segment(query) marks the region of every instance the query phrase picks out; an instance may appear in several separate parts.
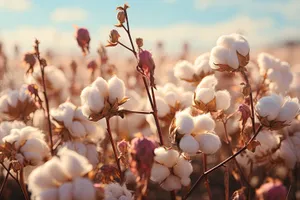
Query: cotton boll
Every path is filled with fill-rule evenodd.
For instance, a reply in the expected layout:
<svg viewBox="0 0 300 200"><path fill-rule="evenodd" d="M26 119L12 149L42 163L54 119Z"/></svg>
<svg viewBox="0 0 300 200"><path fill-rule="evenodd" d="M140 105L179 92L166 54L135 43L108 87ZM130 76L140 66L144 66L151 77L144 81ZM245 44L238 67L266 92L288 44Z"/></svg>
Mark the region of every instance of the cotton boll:
<svg viewBox="0 0 300 200"><path fill-rule="evenodd" d="M213 154L217 152L221 146L221 142L219 137L216 135L212 133L202 133L204 134L199 134L195 136L195 138L199 143L199 150L206 154Z"/></svg>
<svg viewBox="0 0 300 200"><path fill-rule="evenodd" d="M221 90L223 91L218 91L215 93L216 103L216 109L219 110L226 110L230 107L231 97L228 91L226 90Z"/></svg>
<svg viewBox="0 0 300 200"><path fill-rule="evenodd" d="M48 174L43 165L42 165L33 170L28 177L28 189L34 193L37 193L44 190L45 189L50 188L54 188L56 187L55 183L52 178L50 174Z"/></svg>
<svg viewBox="0 0 300 200"><path fill-rule="evenodd" d="M109 95L109 102L112 104L114 104L116 101L117 98L119 102L120 101L124 98L125 94L125 86L124 82L120 79L118 77L114 76L108 81Z"/></svg>
<svg viewBox="0 0 300 200"><path fill-rule="evenodd" d="M166 179L170 174L170 172L169 168L163 165L156 163L154 163L151 170L151 175L150 179L155 182L158 182L159 183Z"/></svg>
<svg viewBox="0 0 300 200"><path fill-rule="evenodd" d="M107 97L109 93L108 88L108 83L101 77L97 77L95 81L92 84L92 86L98 87L97 88L99 91L101 96L106 97Z"/></svg>
<svg viewBox="0 0 300 200"><path fill-rule="evenodd" d="M92 182L89 179L85 178L77 177L73 182L73 199L76 200L88 199L89 200L95 200L96 198L96 192Z"/></svg>
<svg viewBox="0 0 300 200"><path fill-rule="evenodd" d="M233 45L237 52L244 56L247 56L245 55L249 54L250 49L248 41L241 35L239 34L233 34L234 38L235 36L235 41Z"/></svg>
<svg viewBox="0 0 300 200"><path fill-rule="evenodd" d="M191 179L187 177L181 179L181 184L184 186L189 186L191 182Z"/></svg>
<svg viewBox="0 0 300 200"><path fill-rule="evenodd" d="M72 122L73 117L74 117L76 106L70 102L66 102L62 104L56 109L52 109L50 112L50 114L56 121L63 122L66 127L70 127Z"/></svg>
<svg viewBox="0 0 300 200"><path fill-rule="evenodd" d="M165 98L164 98L168 105L174 107L175 107L176 103L178 100L178 95L174 92L168 92L165 96Z"/></svg>
<svg viewBox="0 0 300 200"><path fill-rule="evenodd" d="M166 102L165 101L165 100L160 97L157 97L156 100L157 109L157 113L158 117L163 117L167 115L169 112L170 114L170 108Z"/></svg>
<svg viewBox="0 0 300 200"><path fill-rule="evenodd" d="M297 98L293 98L293 99L288 98L280 110L278 115L276 119L276 120L285 122L289 123L290 122L294 119L299 112L299 103Z"/></svg>
<svg viewBox="0 0 300 200"><path fill-rule="evenodd" d="M292 149L290 143L289 145L289 141L285 140L283 141L282 141L280 149L280 154L281 158L283 158L284 159L286 164L289 169L293 169L295 166L297 161L297 157L295 156L294 149Z"/></svg>
<svg viewBox="0 0 300 200"><path fill-rule="evenodd" d="M58 189L56 188L50 188L52 189L48 189L43 191L36 196L35 200L58 200Z"/></svg>
<svg viewBox="0 0 300 200"><path fill-rule="evenodd" d="M206 131L213 131L215 127L215 122L212 118L210 114L211 113L206 113L208 114L203 114L196 117L195 120L195 128L194 132L197 133L202 133Z"/></svg>
<svg viewBox="0 0 300 200"><path fill-rule="evenodd" d="M267 96L263 97L257 102L256 106L256 110L259 115L259 116L263 117L267 117L269 121L270 120L274 120L276 118L280 111L281 105L276 98L277 98L276 95L270 95L272 96Z"/></svg>
<svg viewBox="0 0 300 200"><path fill-rule="evenodd" d="M63 167L61 162L59 158L57 157L53 157L52 159L48 161L44 164L42 166L44 170L47 170L47 174L52 177L51 178L52 180L59 183L63 183L67 181L71 178L66 171L67 170Z"/></svg>
<svg viewBox="0 0 300 200"><path fill-rule="evenodd" d="M19 95L18 91L14 90L12 91L10 91L8 96L7 97L7 101L10 106L15 107L17 106L18 100L18 95Z"/></svg>
<svg viewBox="0 0 300 200"><path fill-rule="evenodd" d="M223 47L219 46L215 46L211 51L209 64L212 69L217 69L221 68L217 65L222 64L226 64L228 63L227 58L228 60L229 50ZM238 65L238 60L235 61L237 61L236 65Z"/></svg>
<svg viewBox="0 0 300 200"><path fill-rule="evenodd" d="M106 198L108 196L110 196L118 199L119 197L123 195L123 187L117 183L113 183L106 185L104 189L105 190L105 199L110 200Z"/></svg>
<svg viewBox="0 0 300 200"><path fill-rule="evenodd" d="M73 136L78 137L84 137L86 135L86 131L84 126L83 125L83 124L78 121L73 121L72 126L71 124L71 128L70 132L71 131Z"/></svg>
<svg viewBox="0 0 300 200"><path fill-rule="evenodd" d="M257 135L256 140L258 140L260 144L260 145L255 148L255 152L254 152L256 156L262 156L268 153L269 153L275 148L279 145L280 141L280 140L279 136L276 135L269 131L261 131L260 134Z"/></svg>
<svg viewBox="0 0 300 200"><path fill-rule="evenodd" d="M190 176L193 171L193 168L191 163L182 156L180 156L177 163L176 164L173 168L173 170L174 174L178 176L183 179Z"/></svg>
<svg viewBox="0 0 300 200"><path fill-rule="evenodd" d="M191 106L193 102L193 93L191 92L186 92L182 94L181 99L181 105L185 108Z"/></svg>
<svg viewBox="0 0 300 200"><path fill-rule="evenodd" d="M195 139L193 136L189 135L184 135L181 139L179 145L180 149L185 152L191 154L196 154L199 149L199 144Z"/></svg>
<svg viewBox="0 0 300 200"><path fill-rule="evenodd" d="M195 73L195 71L193 65L187 61L183 60L184 61L180 61L175 65L174 69L174 73L175 77L179 78L177 79L192 80Z"/></svg>
<svg viewBox="0 0 300 200"><path fill-rule="evenodd" d="M71 182L66 182L68 183L65 183L59 187L58 191L59 199L62 200L72 200L72 194L73 186Z"/></svg>
<svg viewBox="0 0 300 200"><path fill-rule="evenodd" d="M218 84L218 80L216 79L215 75L209 75L211 76L207 76L203 78L199 84L198 83L197 89L204 88L216 88L214 87Z"/></svg>
<svg viewBox="0 0 300 200"><path fill-rule="evenodd" d="M65 148L59 150L58 155L60 156L61 162L61 163L66 170L70 177L78 177L83 175L87 173L92 170L92 166L88 161L86 158L71 150L69 150Z"/></svg>
<svg viewBox="0 0 300 200"><path fill-rule="evenodd" d="M159 147L154 150L155 155L154 160L157 162L170 168L175 165L179 156L179 152L173 149L168 149L168 150L162 147Z"/></svg>
<svg viewBox="0 0 300 200"><path fill-rule="evenodd" d="M26 126L24 123L25 122L19 121L11 121L13 122L8 121L4 121L0 123L0 144L3 143L2 138L3 138L9 134L11 130L17 128L15 129L20 129Z"/></svg>
<svg viewBox="0 0 300 200"><path fill-rule="evenodd" d="M99 91L95 86L93 87L87 86L89 87L84 88L81 93L80 98L81 96L81 101L82 105L87 105L92 112L96 112L97 113L101 111L104 107L104 97L102 96L101 95Z"/></svg>
<svg viewBox="0 0 300 200"><path fill-rule="evenodd" d="M181 181L177 176L171 175L161 184L161 187L165 190L170 191L177 190L181 189Z"/></svg>
<svg viewBox="0 0 300 200"><path fill-rule="evenodd" d="M185 112L177 112L175 117L176 119L176 121L175 121L177 129L180 134L188 134L192 133L192 132L194 128L194 120L192 116L189 113Z"/></svg>
<svg viewBox="0 0 300 200"><path fill-rule="evenodd" d="M215 94L214 89L210 88L200 88L196 90L196 93L195 100L200 102L200 101L204 103L205 104L206 104L213 100L215 96Z"/></svg>

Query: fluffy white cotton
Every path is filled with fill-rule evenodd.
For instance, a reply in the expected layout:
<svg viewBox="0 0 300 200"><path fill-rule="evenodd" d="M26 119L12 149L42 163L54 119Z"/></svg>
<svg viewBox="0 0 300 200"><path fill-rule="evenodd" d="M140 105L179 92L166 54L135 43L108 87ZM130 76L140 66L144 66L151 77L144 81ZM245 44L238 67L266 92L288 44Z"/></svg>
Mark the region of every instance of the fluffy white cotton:
<svg viewBox="0 0 300 200"><path fill-rule="evenodd" d="M215 96L215 92L214 89L210 88L200 88L196 90L195 100L199 102L201 101L202 102L205 104L206 104L213 100Z"/></svg>
<svg viewBox="0 0 300 200"><path fill-rule="evenodd" d="M178 159L179 155L178 151L177 151L173 149L166 149L162 147L159 147L154 150L155 155L154 160L159 163L164 165L169 168L175 165Z"/></svg>
<svg viewBox="0 0 300 200"><path fill-rule="evenodd" d="M65 102L65 103L58 105L60 106L56 109L52 109L50 112L50 116L51 115L53 119L59 122L64 123L65 126L69 127L71 126L73 117L74 117L76 106L70 102Z"/></svg>
<svg viewBox="0 0 300 200"><path fill-rule="evenodd" d="M178 95L174 92L171 91L169 92L165 95L165 100L169 106L174 107L175 107L175 106L179 99L179 95Z"/></svg>
<svg viewBox="0 0 300 200"><path fill-rule="evenodd" d="M222 91L218 91L215 93L216 103L216 109L219 110L227 110L230 106L231 101L231 97L228 91L226 90L220 90Z"/></svg>
<svg viewBox="0 0 300 200"><path fill-rule="evenodd" d="M162 188L168 191L178 190L181 189L181 183L180 178L176 177L178 176L170 175L161 185Z"/></svg>
<svg viewBox="0 0 300 200"><path fill-rule="evenodd" d="M179 143L179 146L181 150L187 153L192 154L196 154L199 149L199 144L195 139L193 136L189 135L184 135L181 139Z"/></svg>
<svg viewBox="0 0 300 200"><path fill-rule="evenodd" d="M178 177L183 178L189 178L189 177L193 171L193 169L192 165L187 159L182 156L180 156L177 163L173 168L174 174L176 174Z"/></svg>
<svg viewBox="0 0 300 200"><path fill-rule="evenodd" d="M101 95L100 91L94 86L89 86L85 88L84 88L81 93L80 97L81 99L81 103L84 107L85 104L89 108L90 112L99 113L104 107L104 97L102 96Z"/></svg>
<svg viewBox="0 0 300 200"><path fill-rule="evenodd" d="M9 135L11 130L14 129L20 129L26 126L24 123L25 122L19 121L11 121L13 122L8 121L4 121L0 123L0 144L4 143L3 142L2 140L5 136Z"/></svg>
<svg viewBox="0 0 300 200"><path fill-rule="evenodd" d="M219 67L218 65L227 65L233 69L237 69L239 66L239 62L237 53L241 54L243 56L247 56L248 53L249 55L250 50L249 45L246 39L242 36L238 34L232 34L230 35L224 35L220 37L217 41L217 45L211 50L210 59L210 64L211 68L216 69L220 68Z"/></svg>
<svg viewBox="0 0 300 200"><path fill-rule="evenodd" d="M82 199L95 200L96 198L96 192L92 182L89 179L85 178L78 177L73 181L73 185L72 189L73 199L75 200L79 199L78 200Z"/></svg>
<svg viewBox="0 0 300 200"><path fill-rule="evenodd" d="M257 135L256 140L258 140L260 144L255 149L255 150L254 154L257 156L261 156L265 155L269 153L272 153L272 150L278 146L280 141L280 140L279 136L270 131L264 131L264 130L260 132L261 133Z"/></svg>
<svg viewBox="0 0 300 200"><path fill-rule="evenodd" d="M197 75L201 75L201 73L205 74L209 74L213 73L213 71L209 64L209 60L210 54L209 52L204 54L203 54L199 56L196 58L194 63L196 72Z"/></svg>
<svg viewBox="0 0 300 200"><path fill-rule="evenodd" d="M195 118L195 128L194 132L198 134L201 133L208 131L210 132L214 130L215 128L215 122L212 118L210 114L211 113L206 113L208 114L203 114L196 117Z"/></svg>
<svg viewBox="0 0 300 200"><path fill-rule="evenodd" d="M194 65L189 62L184 60L182 61L177 62L174 68L174 74L178 79L187 80L192 80L195 73Z"/></svg>
<svg viewBox="0 0 300 200"><path fill-rule="evenodd" d="M101 96L106 97L108 96L109 92L108 83L101 77L97 77L95 81L92 84L92 86L95 86L99 91Z"/></svg>
<svg viewBox="0 0 300 200"><path fill-rule="evenodd" d="M177 131L181 134L188 134L192 133L192 132L194 128L194 121L193 117L187 112L183 111L181 112L177 112L175 117L176 119L175 123L177 128Z"/></svg>
<svg viewBox="0 0 300 200"><path fill-rule="evenodd" d="M118 183L111 183L107 185L105 185L104 190L104 200L115 200L113 199L120 200L133 200L133 196L130 191L126 188L126 185L122 186Z"/></svg>
<svg viewBox="0 0 300 200"><path fill-rule="evenodd" d="M117 101L115 100L121 101L125 96L125 85L123 81L116 76L113 76L108 82L109 97L109 101L112 105L113 104Z"/></svg>
<svg viewBox="0 0 300 200"><path fill-rule="evenodd" d="M279 95L272 94L271 96L267 96L263 97L257 102L256 107L256 111L260 117L267 117L268 120L274 120L277 116L279 114L282 102L282 97L278 96Z"/></svg>
<svg viewBox="0 0 300 200"><path fill-rule="evenodd" d="M24 127L16 129L16 128L11 130L8 136L3 137L2 142L7 142L13 145L20 154L17 158L22 165L25 159L29 165L37 165L42 163L44 159L48 157L50 155L50 151L48 146L45 140L44 135L41 131L33 127L30 126Z"/></svg>
<svg viewBox="0 0 300 200"><path fill-rule="evenodd" d="M170 174L170 172L169 168L163 165L156 163L154 163L151 170L151 175L150 179L155 182L158 182L159 183L166 179Z"/></svg>
<svg viewBox="0 0 300 200"><path fill-rule="evenodd" d="M204 88L213 88L213 90L218 83L218 81L215 76L216 75L209 75L211 76L207 76L203 78L199 84L198 83L197 89Z"/></svg>
<svg viewBox="0 0 300 200"><path fill-rule="evenodd" d="M170 107L168 105L165 100L159 97L157 97L156 100L157 109L157 113L158 117L163 117L167 115L170 111Z"/></svg>
<svg viewBox="0 0 300 200"><path fill-rule="evenodd" d="M212 133L202 133L204 134L199 134L195 136L195 139L198 141L199 145L199 150L206 154L212 154L216 153L219 150L221 146L221 142L220 138L216 135Z"/></svg>
<svg viewBox="0 0 300 200"><path fill-rule="evenodd" d="M285 102L280 110L278 115L276 119L276 120L281 121L288 123L289 123L295 118L298 113L299 115L299 102L297 98L294 98L292 99L288 97L289 98L286 98Z"/></svg>

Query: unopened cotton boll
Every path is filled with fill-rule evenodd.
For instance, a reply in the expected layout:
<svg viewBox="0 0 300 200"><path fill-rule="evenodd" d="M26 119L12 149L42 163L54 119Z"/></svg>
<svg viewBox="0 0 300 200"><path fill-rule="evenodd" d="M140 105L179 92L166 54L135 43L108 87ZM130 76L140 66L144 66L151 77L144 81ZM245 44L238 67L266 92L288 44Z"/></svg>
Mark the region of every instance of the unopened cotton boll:
<svg viewBox="0 0 300 200"><path fill-rule="evenodd" d="M215 128L215 122L212 118L210 114L211 113L206 113L208 114L203 114L196 117L195 118L195 128L194 132L198 134L201 133L208 131L213 131Z"/></svg>
<svg viewBox="0 0 300 200"><path fill-rule="evenodd" d="M192 80L195 73L195 70L193 65L187 61L183 60L184 61L180 61L175 65L174 69L174 73L175 77L176 77L183 80Z"/></svg>
<svg viewBox="0 0 300 200"><path fill-rule="evenodd" d="M213 100L215 96L215 92L214 89L210 88L200 88L196 90L195 100L200 102L200 101L204 103L205 104L206 104Z"/></svg>
<svg viewBox="0 0 300 200"><path fill-rule="evenodd" d="M155 182L158 182L159 183L166 179L170 174L170 172L169 168L163 165L156 163L154 163L151 170L151 175L150 179Z"/></svg>
<svg viewBox="0 0 300 200"><path fill-rule="evenodd" d="M231 101L231 97L228 91L226 90L221 90L223 91L218 91L215 93L216 103L216 109L219 110L227 110L230 106Z"/></svg>
<svg viewBox="0 0 300 200"><path fill-rule="evenodd" d="M161 185L162 188L168 191L178 190L181 189L181 182L180 178L176 177L178 176L170 175Z"/></svg>
<svg viewBox="0 0 300 200"><path fill-rule="evenodd" d="M188 113L183 111L181 112L177 112L175 117L176 119L176 121L175 121L177 129L180 134L188 134L192 133L192 132L194 128L194 120L192 116Z"/></svg>
<svg viewBox="0 0 300 200"><path fill-rule="evenodd" d="M260 117L267 117L268 120L274 120L277 116L279 114L282 102L282 98L280 96L273 94L271 96L267 96L263 97L257 102L256 107L256 111Z"/></svg>
<svg viewBox="0 0 300 200"><path fill-rule="evenodd" d="M125 94L125 86L124 82L120 79L118 77L114 76L108 81L109 97L109 101L112 105L113 104L116 102L117 99L119 102L124 98Z"/></svg>
<svg viewBox="0 0 300 200"><path fill-rule="evenodd" d="M170 168L171 167L175 165L179 156L179 152L173 149L166 149L162 147L159 147L154 150L155 157L154 158L155 161L166 166Z"/></svg>
<svg viewBox="0 0 300 200"><path fill-rule="evenodd" d="M170 108L166 102L165 100L160 97L157 97L156 100L157 109L157 113L158 117L163 117L167 115L169 112L170 114Z"/></svg>
<svg viewBox="0 0 300 200"><path fill-rule="evenodd" d="M195 136L195 139L198 141L199 145L199 150L206 154L213 154L217 152L221 146L221 142L219 137L216 135L212 133L202 133L204 134L199 134Z"/></svg>
<svg viewBox="0 0 300 200"><path fill-rule="evenodd" d="M289 123L294 119L299 112L299 102L297 98L292 98L294 99L289 98L288 97L280 110L278 115L276 119L276 120L284 122Z"/></svg>
<svg viewBox="0 0 300 200"><path fill-rule="evenodd" d="M196 154L199 149L199 144L195 139L193 136L189 135L184 135L181 139L179 143L179 146L181 150L187 153L192 154Z"/></svg>

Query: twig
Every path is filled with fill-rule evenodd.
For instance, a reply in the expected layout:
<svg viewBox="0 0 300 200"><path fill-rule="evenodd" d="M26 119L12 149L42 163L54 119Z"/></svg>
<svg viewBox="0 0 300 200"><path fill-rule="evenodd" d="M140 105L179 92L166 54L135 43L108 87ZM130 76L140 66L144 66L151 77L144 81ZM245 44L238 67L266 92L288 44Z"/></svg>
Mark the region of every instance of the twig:
<svg viewBox="0 0 300 200"><path fill-rule="evenodd" d="M237 156L245 150L246 150L248 146L256 137L259 133L263 127L264 126L260 125L256 132L243 148L242 148L234 154L233 155L229 157L225 160L214 167L210 169L205 172L198 178L196 182L189 191L183 199L187 199L196 188L198 185L202 180L204 178L209 174L211 173L231 160Z"/></svg>
<svg viewBox="0 0 300 200"><path fill-rule="evenodd" d="M206 187L209 198L209 200L212 200L212 195L209 183L208 176L205 176L205 187ZM203 157L202 157L204 172L208 171L207 170L207 155L203 153Z"/></svg>
<svg viewBox="0 0 300 200"><path fill-rule="evenodd" d="M106 117L107 130L111 144L113 149L115 160L117 164L118 169L120 174L121 180L122 183L123 181L123 175L120 163L120 160L118 159L118 155L115 144L113 138L111 131L110 124L109 120L111 119L107 118Z"/></svg>
<svg viewBox="0 0 300 200"><path fill-rule="evenodd" d="M120 110L119 112L126 114L145 114L143 115L153 114L153 111L140 111L126 110Z"/></svg>
<svg viewBox="0 0 300 200"><path fill-rule="evenodd" d="M24 174L23 167L20 171L20 181L19 181L21 186L21 190L23 191L24 196L26 200L29 200L29 196L27 190L24 180Z"/></svg>
<svg viewBox="0 0 300 200"><path fill-rule="evenodd" d="M124 44L118 41L118 45L119 44L128 50L134 53L135 53L133 49L130 48Z"/></svg>

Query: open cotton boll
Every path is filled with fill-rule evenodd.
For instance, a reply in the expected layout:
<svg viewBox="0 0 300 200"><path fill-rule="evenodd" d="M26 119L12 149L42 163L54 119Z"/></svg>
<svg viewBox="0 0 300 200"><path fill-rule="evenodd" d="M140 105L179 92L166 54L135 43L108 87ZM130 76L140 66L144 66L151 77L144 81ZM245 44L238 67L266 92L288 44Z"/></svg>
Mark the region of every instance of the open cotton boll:
<svg viewBox="0 0 300 200"><path fill-rule="evenodd" d="M216 109L219 110L227 110L230 106L231 101L231 97L228 91L226 90L221 90L223 91L218 91L215 93L216 103Z"/></svg>
<svg viewBox="0 0 300 200"><path fill-rule="evenodd" d="M260 117L267 117L268 120L274 120L278 115L280 111L281 106L281 102L277 99L281 98L277 95L273 94L274 95L262 97L257 103L256 106L256 111Z"/></svg>
<svg viewBox="0 0 300 200"><path fill-rule="evenodd" d="M194 66L189 62L184 60L177 62L174 68L174 73L175 77L180 78L178 79L188 80L192 80L195 73L195 71Z"/></svg>
<svg viewBox="0 0 300 200"><path fill-rule="evenodd" d="M188 134L192 133L192 132L194 128L194 120L192 116L188 113L183 111L181 112L177 112L175 117L176 119L175 123L177 128L177 131L181 134Z"/></svg>
<svg viewBox="0 0 300 200"><path fill-rule="evenodd" d="M61 162L61 163L70 177L78 177L83 175L87 173L92 170L92 166L85 157L84 157L80 155L74 151L70 150L66 148L63 148L59 150L58 155L60 156Z"/></svg>
<svg viewBox="0 0 300 200"><path fill-rule="evenodd" d="M274 67L275 62L275 58L271 55L263 52L258 55L257 61L260 68L261 73L262 75L268 71L268 69L272 68L273 65Z"/></svg>
<svg viewBox="0 0 300 200"><path fill-rule="evenodd" d="M82 199L95 200L96 198L96 192L92 182L88 179L87 178L77 177L73 182L73 199Z"/></svg>
<svg viewBox="0 0 300 200"><path fill-rule="evenodd" d="M72 192L73 186L72 182L68 182L63 184L59 187L58 192L59 200L61 199L68 200L72 200L72 195L73 197Z"/></svg>
<svg viewBox="0 0 300 200"><path fill-rule="evenodd" d="M109 97L109 101L112 105L113 104L117 101L115 100L121 101L125 96L125 86L124 82L120 79L118 77L114 76L108 81Z"/></svg>
<svg viewBox="0 0 300 200"><path fill-rule="evenodd" d="M84 106L86 105L91 111L97 113L101 111L104 107L104 97L102 96L101 95L98 89L94 86L89 86L85 88L82 91L80 96L81 100L81 104Z"/></svg>
<svg viewBox="0 0 300 200"><path fill-rule="evenodd" d="M282 140L281 146L279 152L280 157L283 158L286 164L289 169L293 169L295 167L297 160L297 156L296 158L294 150L292 146L288 140L284 140L283 142Z"/></svg>
<svg viewBox="0 0 300 200"><path fill-rule="evenodd" d="M186 92L181 95L181 105L185 108L191 106L193 102L193 92L187 91L189 92Z"/></svg>
<svg viewBox="0 0 300 200"><path fill-rule="evenodd" d="M118 183L111 183L107 185L105 185L104 190L104 200L114 200L112 199L121 200L133 200L133 197L131 193L126 187L126 185L122 186Z"/></svg>
<svg viewBox="0 0 300 200"><path fill-rule="evenodd" d="M196 68L196 74L200 75L202 71L204 74L208 74L213 72L209 64L209 60L210 54L208 51L207 53L205 53L201 55L196 58L194 64Z"/></svg>
<svg viewBox="0 0 300 200"><path fill-rule="evenodd" d="M199 134L195 136L195 139L198 141L199 145L199 150L206 154L213 154L217 152L221 146L221 142L219 137L216 135L212 133L202 133L204 134Z"/></svg>
<svg viewBox="0 0 300 200"><path fill-rule="evenodd" d="M159 183L166 179L170 174L170 172L169 168L163 165L156 163L154 163L151 170L151 175L150 179L155 182L158 182Z"/></svg>
<svg viewBox="0 0 300 200"><path fill-rule="evenodd" d="M3 143L2 138L3 138L9 134L12 129L20 129L25 127L26 125L25 126L24 122L20 121L11 121L13 122L8 121L4 121L0 123L0 144L2 144Z"/></svg>
<svg viewBox="0 0 300 200"><path fill-rule="evenodd" d="M184 178L189 177L193 171L193 168L191 163L182 156L180 156L176 164L173 168L173 170L174 174L178 176L183 179Z"/></svg>
<svg viewBox="0 0 300 200"><path fill-rule="evenodd" d="M108 87L108 83L101 77L97 77L95 81L92 84L92 86L95 86L99 91L101 96L106 97L108 96L109 92Z"/></svg>
<svg viewBox="0 0 300 200"><path fill-rule="evenodd" d="M64 124L65 126L70 127L72 122L73 117L74 117L76 106L70 102L65 102L65 103L58 105L60 106L56 109L52 109L50 112L51 117L55 120L59 122L65 123Z"/></svg>
<svg viewBox="0 0 300 200"><path fill-rule="evenodd" d="M170 108L166 102L165 100L160 97L157 97L156 100L157 109L157 113L158 117L163 117L167 115L169 112L170 114Z"/></svg>
<svg viewBox="0 0 300 200"><path fill-rule="evenodd" d="M278 115L276 119L276 120L281 121L288 123L290 123L296 116L299 112L299 100L296 98L291 99L291 98L288 97L285 102L281 109L280 110Z"/></svg>
<svg viewBox="0 0 300 200"><path fill-rule="evenodd" d="M213 88L200 88L196 90L195 100L200 102L200 101L204 103L205 104L206 104L213 100L215 96L215 92Z"/></svg>
<svg viewBox="0 0 300 200"><path fill-rule="evenodd" d="M181 179L181 184L186 187L187 186L189 186L191 182L191 179L187 177L185 177Z"/></svg>
<svg viewBox="0 0 300 200"><path fill-rule="evenodd" d="M178 176L170 175L160 186L165 190L170 191L177 190L181 189L181 182L180 178L176 177Z"/></svg>
<svg viewBox="0 0 300 200"><path fill-rule="evenodd" d="M155 157L154 158L155 161L170 168L171 167L175 165L179 156L179 152L173 149L166 149L162 147L159 147L154 150Z"/></svg>
<svg viewBox="0 0 300 200"><path fill-rule="evenodd" d="M215 76L216 75L210 75L205 77L204 77L199 84L198 83L197 89L204 88L213 88L213 90L218 83L218 81Z"/></svg>
<svg viewBox="0 0 300 200"><path fill-rule="evenodd" d="M195 128L194 132L198 134L201 133L208 131L213 131L215 127L215 122L212 118L210 114L211 113L206 113L208 114L203 114L196 117L195 118Z"/></svg>
<svg viewBox="0 0 300 200"><path fill-rule="evenodd" d="M56 188L50 188L48 189L43 191L37 195L36 196L32 195L36 198L33 199L38 200L58 200L58 189Z"/></svg>
<svg viewBox="0 0 300 200"><path fill-rule="evenodd" d="M44 164L41 166L44 172L50 176L51 177L51 181L55 182L54 183L58 182L59 183L63 183L67 181L73 177L68 176L68 175L65 168L63 167L61 162L59 158L57 157L52 157L52 159L48 161ZM39 176L38 178L40 178Z"/></svg>
<svg viewBox="0 0 300 200"><path fill-rule="evenodd" d="M174 92L168 92L165 96L164 100L165 98L165 100L169 106L175 107L176 104L179 100L179 95Z"/></svg>
<svg viewBox="0 0 300 200"><path fill-rule="evenodd" d="M184 135L181 139L179 143L179 146L181 150L187 153L192 154L196 154L199 149L199 144L195 139L193 136L189 135Z"/></svg>
<svg viewBox="0 0 300 200"><path fill-rule="evenodd" d="M209 63L211 68L214 69L218 69L221 68L217 65L219 64L227 64L227 59L229 52L229 50L223 47L219 46L216 46L212 48L210 55L210 59ZM238 61L236 58L236 62L237 62L235 66L238 65Z"/></svg>
<svg viewBox="0 0 300 200"><path fill-rule="evenodd" d="M270 131L264 131L264 130L260 132L261 133L257 135L256 140L258 140L260 144L255 149L255 150L254 154L257 156L262 156L268 153L272 153L271 151L279 145L280 141L280 140L279 136L275 134Z"/></svg>

